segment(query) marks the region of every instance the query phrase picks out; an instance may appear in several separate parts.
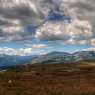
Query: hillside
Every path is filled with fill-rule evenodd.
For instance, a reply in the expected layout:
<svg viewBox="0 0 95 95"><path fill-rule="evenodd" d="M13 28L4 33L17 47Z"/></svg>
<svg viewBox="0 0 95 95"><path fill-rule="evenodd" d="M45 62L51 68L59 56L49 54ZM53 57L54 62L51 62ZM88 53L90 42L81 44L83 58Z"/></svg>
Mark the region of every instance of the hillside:
<svg viewBox="0 0 95 95"><path fill-rule="evenodd" d="M21 65L10 68L6 71L1 71L0 74L0 95L95 95L95 62L89 62L83 61L79 63L57 64L33 64Z"/></svg>
<svg viewBox="0 0 95 95"><path fill-rule="evenodd" d="M66 52L55 52L57 51L49 53L48 54L42 55L33 59L32 62L33 63L45 63L43 64L52 63L74 63L79 62L84 60L95 61L95 51L82 51L76 52L71 54Z"/></svg>

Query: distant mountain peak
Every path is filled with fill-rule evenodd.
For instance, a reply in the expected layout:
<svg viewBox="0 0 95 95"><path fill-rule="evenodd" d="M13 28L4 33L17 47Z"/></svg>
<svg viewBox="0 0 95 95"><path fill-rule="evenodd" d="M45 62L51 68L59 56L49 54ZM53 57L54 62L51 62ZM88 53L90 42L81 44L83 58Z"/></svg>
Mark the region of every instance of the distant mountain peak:
<svg viewBox="0 0 95 95"><path fill-rule="evenodd" d="M54 51L47 54L68 54L70 53L58 51Z"/></svg>

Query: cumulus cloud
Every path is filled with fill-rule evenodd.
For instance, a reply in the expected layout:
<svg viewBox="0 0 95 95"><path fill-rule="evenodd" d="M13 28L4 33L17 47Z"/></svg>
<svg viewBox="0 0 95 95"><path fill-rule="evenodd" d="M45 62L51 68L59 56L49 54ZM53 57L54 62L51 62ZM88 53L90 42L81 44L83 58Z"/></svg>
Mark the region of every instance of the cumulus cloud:
<svg viewBox="0 0 95 95"><path fill-rule="evenodd" d="M36 49L42 49L48 47L44 44L35 44L31 46L33 47L31 48Z"/></svg>
<svg viewBox="0 0 95 95"><path fill-rule="evenodd" d="M60 0L64 3L61 3L61 9L63 9L64 7L65 11L64 9L65 13L66 13L70 15L72 19L72 21L76 19L78 20L79 23L80 21L80 25L77 27L81 29L79 30L84 32L81 34L86 36L84 37L82 36L79 37L82 38L83 37L84 39L79 40L78 38L78 40L74 39L73 40L72 38L73 42L77 43L75 42L81 43L79 42L86 44L87 43L93 45L95 45L91 43L93 43L93 39L95 38L95 27L94 29L95 25L95 5L94 7L95 3L95 0L88 0L90 1L84 0ZM83 21L87 22L89 23L83 23ZM87 33L87 26L88 28L89 26L88 30L89 29ZM90 38L88 36L89 34ZM78 32L77 30L76 32Z"/></svg>
<svg viewBox="0 0 95 95"><path fill-rule="evenodd" d="M95 51L95 47L90 47L92 48L83 49L83 51Z"/></svg>
<svg viewBox="0 0 95 95"><path fill-rule="evenodd" d="M32 45L30 46L32 47L24 48L20 48L18 49L6 47L0 47L0 54L13 55L26 56L31 55L35 53L39 54L37 53L41 54L46 51L42 50L47 47L45 44L34 44Z"/></svg>
<svg viewBox="0 0 95 95"><path fill-rule="evenodd" d="M65 21L59 21L55 22L49 21L47 22L38 29L35 36L36 38L41 39L55 40L64 40L62 41L68 44L89 44L94 45L94 41L93 39L95 36L95 28L94 30L95 24L95 20L94 22L95 16L95 5L94 7L95 1L93 0L88 1L86 0L60 0L60 5L59 9L67 15L69 15L71 18L71 22L69 23ZM53 0L55 1L57 0Z"/></svg>
<svg viewBox="0 0 95 95"><path fill-rule="evenodd" d="M92 38L93 34L92 30L92 26L91 26L90 22L83 20L82 21L75 19L72 23L60 22L48 22L46 23L41 27L37 30L35 37L39 39L43 39L54 40L63 40L65 42L66 40L66 42L68 41L69 43L69 40L73 40L77 41L84 40L88 39L87 40Z"/></svg>
<svg viewBox="0 0 95 95"><path fill-rule="evenodd" d="M88 0L90 1L84 0L0 0L0 42L4 41L25 40L29 40L34 38L42 40L45 39L52 41L58 40L62 40L64 43L71 44L88 44L95 45L95 40L94 42L95 34L95 11L95 0ZM52 12L52 11L58 14L54 17L59 18L60 13L62 18L63 15L63 20L61 21L55 20L52 21L48 20L49 16L50 16L50 12ZM25 29L28 25L32 26L36 27L36 33L35 32L32 36L32 32L26 32ZM64 16L69 16L71 19L72 20L68 22L65 18L68 19ZM38 47L40 48L40 46L34 46L35 48ZM35 26L40 26L38 27Z"/></svg>
<svg viewBox="0 0 95 95"><path fill-rule="evenodd" d="M24 48L16 49L5 47L1 48L3 47L0 47L0 54L13 55L17 55L21 56L32 55L32 48Z"/></svg>
<svg viewBox="0 0 95 95"><path fill-rule="evenodd" d="M95 46L95 38L94 38L90 40L91 45L94 46Z"/></svg>
<svg viewBox="0 0 95 95"><path fill-rule="evenodd" d="M5 34L1 36L3 37L0 36L0 41L9 41L22 39L24 39L22 38L27 39L29 35L29 39L31 34L29 33L25 33L24 29L29 25L37 26L41 24L46 16L48 15L48 11L52 8L53 8L53 5L51 3L53 2L49 3L51 2L47 0L35 0L37 1L33 0L0 0L0 34L4 33L2 34ZM32 35L31 38L32 40Z"/></svg>

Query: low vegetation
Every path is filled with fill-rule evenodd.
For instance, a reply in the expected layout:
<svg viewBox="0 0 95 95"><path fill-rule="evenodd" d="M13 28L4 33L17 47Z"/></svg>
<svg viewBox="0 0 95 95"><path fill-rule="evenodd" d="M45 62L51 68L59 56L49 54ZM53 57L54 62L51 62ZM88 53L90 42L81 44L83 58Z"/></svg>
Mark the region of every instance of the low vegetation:
<svg viewBox="0 0 95 95"><path fill-rule="evenodd" d="M28 64L23 66L17 66L9 68L7 71L4 71L0 72L0 95L95 95L95 67L94 62L87 62L83 61L85 62L75 63L69 63L61 64L63 63L57 64L31 64L33 65Z"/></svg>

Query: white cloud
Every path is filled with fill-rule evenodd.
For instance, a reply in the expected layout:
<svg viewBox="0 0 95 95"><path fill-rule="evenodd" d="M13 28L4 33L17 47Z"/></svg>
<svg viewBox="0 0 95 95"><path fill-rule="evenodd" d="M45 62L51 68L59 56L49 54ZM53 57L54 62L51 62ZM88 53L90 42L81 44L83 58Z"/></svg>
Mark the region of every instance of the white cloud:
<svg viewBox="0 0 95 95"><path fill-rule="evenodd" d="M31 46L33 47L31 48L36 49L42 49L48 47L44 44L35 44Z"/></svg>
<svg viewBox="0 0 95 95"><path fill-rule="evenodd" d="M24 48L16 49L5 47L1 48L0 49L0 54L13 55L17 55L21 56L32 55L32 48Z"/></svg>
<svg viewBox="0 0 95 95"><path fill-rule="evenodd" d="M32 45L30 46L32 47L24 48L20 48L18 49L6 47L0 47L0 52L1 56L3 54L9 55L13 55L26 56L34 54L42 54L46 51L42 50L48 46L44 44L34 44Z"/></svg>
<svg viewBox="0 0 95 95"><path fill-rule="evenodd" d="M90 47L92 48L83 49L83 51L95 51L95 47Z"/></svg>
<svg viewBox="0 0 95 95"><path fill-rule="evenodd" d="M57 40L61 40L66 43L69 44L89 44L94 45L95 31L95 0L55 0L15 0L0 0L0 42L5 41L24 40L28 40L32 39L34 35L33 36L31 32L25 32L24 30L27 25L31 25L36 26L40 25L39 30L38 28L36 34L35 35L35 38L40 39L47 39L53 41ZM43 25L43 22L48 16L50 10L56 10L56 8L59 8L61 13L71 17L71 23L65 22L64 20L62 21L52 22L54 21L46 21Z"/></svg>
<svg viewBox="0 0 95 95"><path fill-rule="evenodd" d="M2 33L5 35L2 35L2 37L0 36L1 37L0 40L1 41L9 41L22 39L23 41L23 37L24 39L28 39L28 35L30 39L30 35L31 35L31 39L32 39L32 35L33 34L24 32L25 27L27 27L27 25L31 25L36 26L42 23L44 19L44 16L45 18L48 14L48 10L50 10L52 6L52 3L49 7L46 3L46 2L48 3L50 2L47 0L45 1L47 2L43 1L45 0L35 0L37 1L33 0L0 0L0 34ZM47 8L47 12L46 10ZM15 36L16 34L16 38ZM24 37L23 36L24 34Z"/></svg>
<svg viewBox="0 0 95 95"><path fill-rule="evenodd" d="M74 19L72 23L60 22L48 22L44 24L44 25L37 30L35 37L39 39L43 39L54 40L63 40L65 42L73 40L73 41L77 41L86 40L86 39L88 40L92 38L93 34L92 30L92 26L91 26L90 22L84 20L80 21L81 20Z"/></svg>
<svg viewBox="0 0 95 95"><path fill-rule="evenodd" d="M93 39L92 38L90 42L92 46L95 46L95 38L94 38Z"/></svg>
<svg viewBox="0 0 95 95"><path fill-rule="evenodd" d="M61 3L59 3L60 6L59 7L62 13L64 11L65 14L70 16L71 18L71 23L67 23L64 21L53 22L49 21L47 22L37 30L37 32L35 36L36 38L41 39L55 40L64 40L62 41L68 44L87 44L94 45L94 40L93 40L95 37L95 31L94 26L95 28L95 1L93 0L88 0L90 1L84 0L60 0ZM56 0L52 0L55 1L56 3Z"/></svg>

